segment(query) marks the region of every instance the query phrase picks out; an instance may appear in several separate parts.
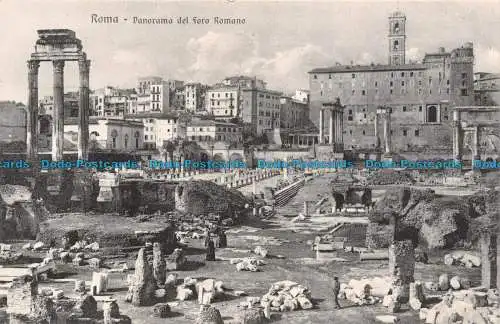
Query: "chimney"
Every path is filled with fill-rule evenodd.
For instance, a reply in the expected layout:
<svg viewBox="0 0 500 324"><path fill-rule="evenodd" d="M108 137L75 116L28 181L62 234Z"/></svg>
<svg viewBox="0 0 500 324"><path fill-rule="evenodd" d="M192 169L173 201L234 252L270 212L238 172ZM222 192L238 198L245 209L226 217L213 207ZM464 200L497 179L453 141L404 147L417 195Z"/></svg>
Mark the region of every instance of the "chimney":
<svg viewBox="0 0 500 324"><path fill-rule="evenodd" d="M444 47L440 47L439 49L439 53L445 53L445 48Z"/></svg>

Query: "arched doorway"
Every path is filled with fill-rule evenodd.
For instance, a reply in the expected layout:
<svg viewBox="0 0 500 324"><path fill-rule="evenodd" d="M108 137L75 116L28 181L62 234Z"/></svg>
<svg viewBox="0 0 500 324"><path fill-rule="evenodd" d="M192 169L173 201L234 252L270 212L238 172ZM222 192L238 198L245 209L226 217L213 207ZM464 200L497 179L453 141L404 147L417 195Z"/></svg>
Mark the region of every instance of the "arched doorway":
<svg viewBox="0 0 500 324"><path fill-rule="evenodd" d="M429 106L427 109L427 122L430 123L434 123L438 122L438 116L437 107L435 106Z"/></svg>
<svg viewBox="0 0 500 324"><path fill-rule="evenodd" d="M241 154L237 153L232 153L230 157L230 161L239 161L243 162L244 160L243 156Z"/></svg>
<svg viewBox="0 0 500 324"><path fill-rule="evenodd" d="M218 154L214 154L213 159L214 162L220 162L218 163L216 164L222 164L222 162L225 162L224 156L220 153L216 153ZM215 170L218 171L222 169L223 168L214 167Z"/></svg>

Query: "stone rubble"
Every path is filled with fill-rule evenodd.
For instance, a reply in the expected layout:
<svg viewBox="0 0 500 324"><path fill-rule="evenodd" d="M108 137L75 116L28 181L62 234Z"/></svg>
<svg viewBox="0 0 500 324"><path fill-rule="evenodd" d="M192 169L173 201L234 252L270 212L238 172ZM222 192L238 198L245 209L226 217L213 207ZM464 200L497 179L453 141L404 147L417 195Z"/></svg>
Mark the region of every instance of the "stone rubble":
<svg viewBox="0 0 500 324"><path fill-rule="evenodd" d="M169 315L171 310L169 305L166 303L157 303L159 304L155 304L153 308L153 315L154 317L163 318L167 318Z"/></svg>
<svg viewBox="0 0 500 324"><path fill-rule="evenodd" d="M267 294L265 294L260 300L261 307L270 307L271 310L283 312L290 311L294 311L300 309L306 310L311 309L314 307L311 301L311 294L308 288L292 281L280 281L272 285Z"/></svg>
<svg viewBox="0 0 500 324"><path fill-rule="evenodd" d="M156 242L153 245L153 274L156 281L158 285L162 284L165 282L166 278L166 263L165 258L161 249L160 243Z"/></svg>
<svg viewBox="0 0 500 324"><path fill-rule="evenodd" d="M381 282L386 282L385 289L383 288L381 289L386 290L389 282L380 278L373 278L375 279L350 280L348 284L341 284L341 288L338 297L341 299L345 299L350 301L354 303L359 306L366 305L373 305L380 302L380 288L379 288L377 293L379 296L375 296L372 291L373 289L374 283ZM386 295L387 291L383 291L382 295Z"/></svg>
<svg viewBox="0 0 500 324"><path fill-rule="evenodd" d="M221 315L219 310L209 305L203 305L200 307L200 311L198 316L195 321L195 324L224 324L224 322Z"/></svg>
<svg viewBox="0 0 500 324"><path fill-rule="evenodd" d="M445 324L449 323L478 324L497 324L500 320L500 311L495 304L488 304L488 292L480 292L473 290L463 290L456 292L450 292L446 294L441 302L435 305L431 309L422 308L419 315L421 320L428 324Z"/></svg>
<svg viewBox="0 0 500 324"><path fill-rule="evenodd" d="M184 255L183 250L179 248L176 248L166 259L166 268L169 272L170 271L182 270L182 268L186 261L186 259Z"/></svg>
<svg viewBox="0 0 500 324"><path fill-rule="evenodd" d="M230 264L236 265L237 272L238 271L245 271L256 272L260 271L259 266L262 266L266 264L264 261L253 257L247 257L245 258L236 258L230 259Z"/></svg>
<svg viewBox="0 0 500 324"><path fill-rule="evenodd" d="M481 258L478 256L462 251L455 251L444 256L444 263L449 266L454 265L459 265L464 266L468 268L476 267L480 267L481 265Z"/></svg>

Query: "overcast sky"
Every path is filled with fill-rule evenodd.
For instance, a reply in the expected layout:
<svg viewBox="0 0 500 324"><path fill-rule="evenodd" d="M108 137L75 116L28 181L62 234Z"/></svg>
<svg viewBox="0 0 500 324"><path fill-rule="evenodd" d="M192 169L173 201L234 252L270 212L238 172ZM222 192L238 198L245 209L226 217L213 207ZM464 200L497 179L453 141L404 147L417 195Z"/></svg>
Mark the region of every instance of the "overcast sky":
<svg viewBox="0 0 500 324"><path fill-rule="evenodd" d="M153 75L180 80L213 83L228 75L239 74L255 75L268 81L269 87L281 91L308 87L307 71L316 67L333 65L337 62L347 64L387 63L387 48L388 15L399 8L407 14L407 59L421 59L426 52L435 52L440 45L450 50L471 40L474 44L476 59L475 71L500 72L500 38L496 31L500 30L500 1L487 1L399 2L373 1L360 2L334 1L288 1L274 2L233 0L229 1L140 1L62 1L0 0L0 34L2 38L0 49L0 100L27 101L27 61L37 38L36 29L65 28L75 30L92 62L90 78L91 89L109 85L133 87L140 76ZM113 25L91 24L91 14L126 17L130 19L134 16L145 17L238 17L246 19L246 25L136 25L124 22ZM40 97L52 93L52 66L45 62L40 69ZM65 91L77 90L78 85L77 63L69 63L65 71Z"/></svg>

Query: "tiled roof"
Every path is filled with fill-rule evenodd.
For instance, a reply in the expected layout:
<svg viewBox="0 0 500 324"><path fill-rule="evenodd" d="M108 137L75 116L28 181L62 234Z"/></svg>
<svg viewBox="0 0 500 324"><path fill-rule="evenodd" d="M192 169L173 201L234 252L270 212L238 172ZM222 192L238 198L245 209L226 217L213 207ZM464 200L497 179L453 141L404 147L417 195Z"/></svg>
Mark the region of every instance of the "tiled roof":
<svg viewBox="0 0 500 324"><path fill-rule="evenodd" d="M425 69L425 65L421 64L405 64L403 65L341 65L329 67L319 68L314 69L308 72L311 73L328 73L365 72L390 71L420 70Z"/></svg>

